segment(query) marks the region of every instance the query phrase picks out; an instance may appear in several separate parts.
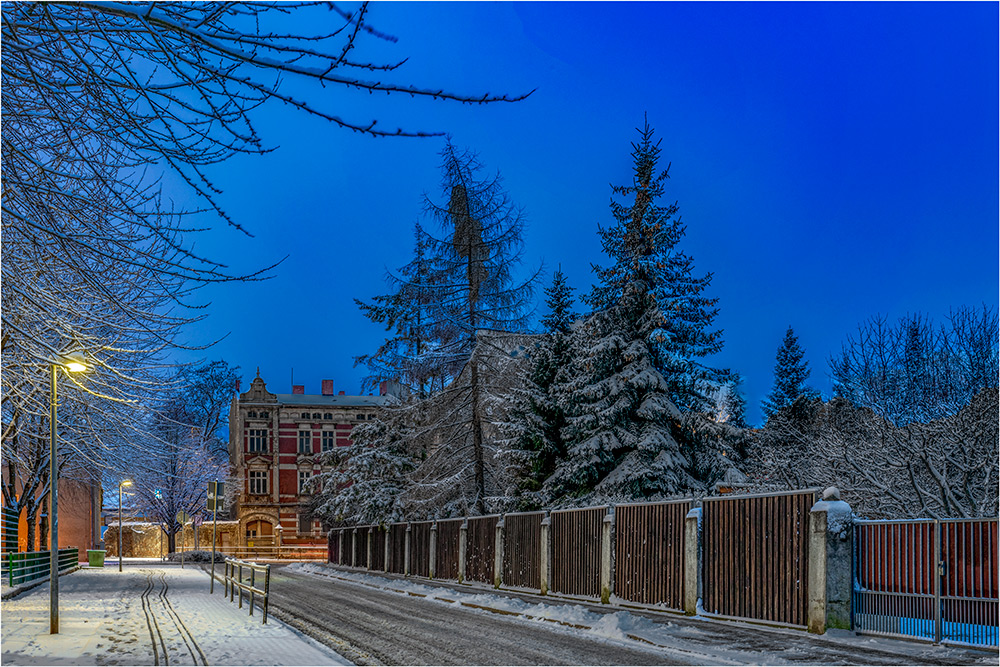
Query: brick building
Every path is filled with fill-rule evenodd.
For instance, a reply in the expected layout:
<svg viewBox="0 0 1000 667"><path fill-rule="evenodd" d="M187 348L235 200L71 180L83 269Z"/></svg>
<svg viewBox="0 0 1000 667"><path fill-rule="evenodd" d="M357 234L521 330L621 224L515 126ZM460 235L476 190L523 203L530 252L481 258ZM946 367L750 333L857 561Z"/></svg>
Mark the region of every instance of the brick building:
<svg viewBox="0 0 1000 667"><path fill-rule="evenodd" d="M377 409L387 400L385 396L351 396L333 393L333 380L323 380L321 395L305 394L303 385L294 385L292 394L276 394L268 392L259 371L248 391L234 396L230 410L230 460L233 468L230 483L236 485L237 492L233 501L233 517L239 521L239 535L243 546L259 546L326 543L319 521L312 520L307 510L311 495L306 483L321 471L320 454L334 447L351 445L350 434L354 424L373 418Z"/></svg>

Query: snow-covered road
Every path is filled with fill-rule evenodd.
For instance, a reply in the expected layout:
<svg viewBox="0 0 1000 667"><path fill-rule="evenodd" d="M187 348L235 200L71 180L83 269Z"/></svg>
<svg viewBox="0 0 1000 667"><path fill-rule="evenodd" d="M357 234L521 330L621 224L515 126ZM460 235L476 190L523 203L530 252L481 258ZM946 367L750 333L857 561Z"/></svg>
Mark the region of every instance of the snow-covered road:
<svg viewBox="0 0 1000 667"><path fill-rule="evenodd" d="M208 574L197 567L153 564L127 565L121 574L114 568L85 568L60 578L60 635L49 635L49 596L47 583L2 604L2 664L9 665L341 665L350 664L326 646L304 636L278 620L269 618L267 625L262 625L259 611L249 618L247 605L242 609L224 599L220 585L210 596Z"/></svg>
<svg viewBox="0 0 1000 667"><path fill-rule="evenodd" d="M547 597L457 585L453 582L415 581L339 569L319 564L296 564L275 568L272 575L272 612L309 634L335 647L338 652L359 664L894 664L996 664L997 652L935 646L889 639L853 636L849 633L819 637L800 631L563 601Z"/></svg>

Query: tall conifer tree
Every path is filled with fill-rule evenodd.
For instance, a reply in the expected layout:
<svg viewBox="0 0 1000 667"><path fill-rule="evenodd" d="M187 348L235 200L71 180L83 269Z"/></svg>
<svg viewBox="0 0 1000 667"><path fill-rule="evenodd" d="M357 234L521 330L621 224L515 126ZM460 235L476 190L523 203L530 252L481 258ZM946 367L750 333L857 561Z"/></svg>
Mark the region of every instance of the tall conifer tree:
<svg viewBox="0 0 1000 667"><path fill-rule="evenodd" d="M653 364L666 378L673 403L683 410L706 410L712 403L705 388L720 384L725 373L705 366L698 360L719 351L722 346L722 331L713 329L717 299L704 296L703 292L711 284L712 274L694 275L693 258L678 247L686 231L679 215L677 203L660 204L670 165L662 171L656 171L661 152L660 145L647 121L639 132L639 141L633 144L634 175L631 185L611 187L615 196L632 200L626 205L612 198L611 209L616 224L599 230L604 251L613 261L609 267L592 266L600 281L594 288L588 301L596 310L608 308L620 302L629 286L638 284L653 297L659 313L651 340Z"/></svg>
<svg viewBox="0 0 1000 667"><path fill-rule="evenodd" d="M552 285L545 289L547 312L541 321L544 330L533 350L531 366L522 386L515 394L515 401L508 427L510 448L505 454L513 468L514 487L512 491L518 510L533 510L544 506L550 501L540 493L543 483L555 471L557 464L566 454L563 431L567 424L564 396L566 392L572 360L571 327L576 316L573 312L573 288L569 286L561 269L554 273Z"/></svg>
<svg viewBox="0 0 1000 667"><path fill-rule="evenodd" d="M774 372L774 384L772 390L762 402L761 407L766 421L774 413L780 409L790 405L800 396L815 396L816 392L804 384L810 373L808 362L804 360L804 351L799 344L798 338L790 325L777 351Z"/></svg>

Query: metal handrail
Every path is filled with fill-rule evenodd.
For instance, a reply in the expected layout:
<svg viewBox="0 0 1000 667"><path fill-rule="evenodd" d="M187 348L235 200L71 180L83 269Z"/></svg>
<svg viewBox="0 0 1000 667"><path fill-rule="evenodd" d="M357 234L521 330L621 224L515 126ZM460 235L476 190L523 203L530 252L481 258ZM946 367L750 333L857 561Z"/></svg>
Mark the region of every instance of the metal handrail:
<svg viewBox="0 0 1000 667"><path fill-rule="evenodd" d="M224 595L228 594L230 602L232 601L236 590L239 589L239 608L243 607L243 595L245 591L249 594L249 615L252 616L255 600L255 595L260 595L262 599L262 624L266 624L267 620L269 591L270 565L230 558L225 558L225 567L224 582L225 586ZM264 580L262 589L256 587L256 572L264 572ZM249 569L249 577L244 577L244 568Z"/></svg>

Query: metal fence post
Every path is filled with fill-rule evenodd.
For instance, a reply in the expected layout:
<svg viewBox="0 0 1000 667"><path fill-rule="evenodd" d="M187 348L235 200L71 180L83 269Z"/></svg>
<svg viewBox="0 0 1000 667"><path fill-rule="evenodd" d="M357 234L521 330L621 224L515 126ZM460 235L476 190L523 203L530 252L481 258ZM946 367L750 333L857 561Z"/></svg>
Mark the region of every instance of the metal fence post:
<svg viewBox="0 0 1000 667"><path fill-rule="evenodd" d="M940 644L942 640L941 586L942 582L944 565L941 558L941 522L935 518L934 523L934 557L935 569L934 582L934 644Z"/></svg>

